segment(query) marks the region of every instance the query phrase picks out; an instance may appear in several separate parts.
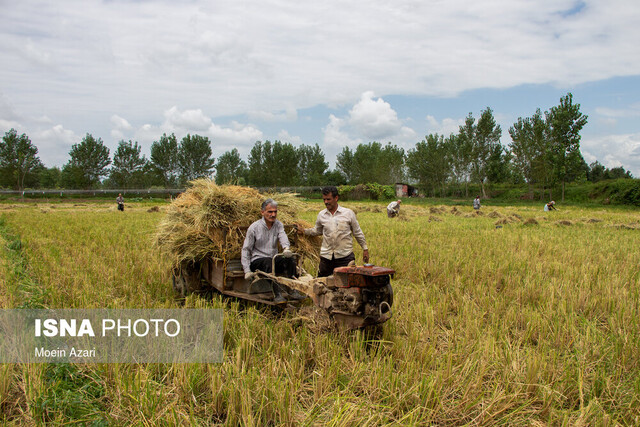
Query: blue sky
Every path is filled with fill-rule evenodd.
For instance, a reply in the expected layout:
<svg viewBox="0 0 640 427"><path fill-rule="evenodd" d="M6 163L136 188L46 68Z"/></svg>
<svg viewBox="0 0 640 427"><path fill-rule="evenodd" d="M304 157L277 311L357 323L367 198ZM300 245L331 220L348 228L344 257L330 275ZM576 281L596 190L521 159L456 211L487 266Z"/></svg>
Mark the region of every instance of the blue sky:
<svg viewBox="0 0 640 427"><path fill-rule="evenodd" d="M193 132L210 137L215 157L236 146L244 157L257 140L279 140L296 145L319 143L332 166L340 149L372 141L391 142L409 150L428 133L454 133L470 111L476 117L489 106L503 130L502 143L509 145L508 128L518 119L558 104L560 97L571 91L590 121L582 132L581 149L587 163L597 160L609 167L622 166L640 177L640 6L636 1L514 0L446 1L432 0L295 2L282 0L165 1L83 0L1 2L0 23L0 133L13 128L30 136L46 166L62 166L68 159L68 150L88 132L102 139L113 153L120 139L139 141L148 156L150 144L165 132L181 137Z"/></svg>

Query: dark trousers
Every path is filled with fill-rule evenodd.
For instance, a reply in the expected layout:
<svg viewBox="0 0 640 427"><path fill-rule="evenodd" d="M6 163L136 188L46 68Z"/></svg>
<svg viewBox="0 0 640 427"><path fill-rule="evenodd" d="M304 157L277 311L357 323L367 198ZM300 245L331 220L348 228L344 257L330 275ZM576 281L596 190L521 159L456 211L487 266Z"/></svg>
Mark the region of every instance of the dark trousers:
<svg viewBox="0 0 640 427"><path fill-rule="evenodd" d="M335 268L340 267L348 266L351 261L355 261L355 256L353 252L345 257L341 258L336 258L334 257L330 260L320 256L320 261L318 271L318 277L324 277L332 275Z"/></svg>
<svg viewBox="0 0 640 427"><path fill-rule="evenodd" d="M276 275L282 275L286 277L291 278L296 275L296 264L294 258L276 257L275 263ZM268 273L272 273L272 258L265 257L263 258L258 258L250 263L250 269L252 272L259 270Z"/></svg>
<svg viewBox="0 0 640 427"><path fill-rule="evenodd" d="M124 211L124 204L120 204L119 202L118 206L118 210L120 211Z"/></svg>

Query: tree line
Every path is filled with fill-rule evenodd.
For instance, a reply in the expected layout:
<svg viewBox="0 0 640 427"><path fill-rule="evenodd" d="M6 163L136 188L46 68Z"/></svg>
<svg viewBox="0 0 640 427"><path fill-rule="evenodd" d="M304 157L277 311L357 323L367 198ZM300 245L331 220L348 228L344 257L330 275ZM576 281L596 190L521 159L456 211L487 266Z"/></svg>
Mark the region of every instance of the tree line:
<svg viewBox="0 0 640 427"><path fill-rule="evenodd" d="M490 107L483 110L477 120L470 112L457 132L449 135L430 134L408 151L390 142L384 145L379 142L360 143L354 150L345 146L337 156L335 169L331 169L319 144L294 146L286 142L256 141L245 162L235 148L222 154L217 160L212 156L211 142L208 137L188 134L179 141L175 134L164 134L151 145L149 160L142 154L138 142L121 140L112 157L101 139L88 134L70 149L68 162L61 168L44 166L37 155L38 149L25 134L19 135L15 129L6 132L0 144L0 187L20 190L27 188L56 188L79 189L112 188L124 189L157 187L178 188L197 178L215 176L216 182L258 186L313 186L367 183L390 184L407 181L417 184L429 195L446 195L453 186L468 195L469 183L476 183L485 197L486 186L495 183L527 184L532 193L535 188L544 192L560 185L564 196L564 187L567 182L632 177L623 167L607 169L597 161L588 166L580 152L580 132L588 120L569 92L558 105L543 113L538 109L531 117L519 118L508 130L511 140L508 146L501 145L502 129L496 122Z"/></svg>

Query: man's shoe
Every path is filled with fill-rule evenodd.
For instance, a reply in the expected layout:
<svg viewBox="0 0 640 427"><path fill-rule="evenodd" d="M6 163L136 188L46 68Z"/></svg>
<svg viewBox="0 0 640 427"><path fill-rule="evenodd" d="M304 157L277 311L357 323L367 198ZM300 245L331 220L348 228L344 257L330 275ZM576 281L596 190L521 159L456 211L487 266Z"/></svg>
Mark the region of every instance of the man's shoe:
<svg viewBox="0 0 640 427"><path fill-rule="evenodd" d="M294 299L295 300L303 300L307 298L308 296L305 294L297 290L292 290L289 294L290 298Z"/></svg>
<svg viewBox="0 0 640 427"><path fill-rule="evenodd" d="M275 296L274 300L273 300L275 304L280 304L285 303L287 302L286 298L285 298L280 294L276 296Z"/></svg>
<svg viewBox="0 0 640 427"><path fill-rule="evenodd" d="M274 283L273 286L274 299L274 303L279 304L286 303L287 299L283 297L281 291L280 286L276 283Z"/></svg>

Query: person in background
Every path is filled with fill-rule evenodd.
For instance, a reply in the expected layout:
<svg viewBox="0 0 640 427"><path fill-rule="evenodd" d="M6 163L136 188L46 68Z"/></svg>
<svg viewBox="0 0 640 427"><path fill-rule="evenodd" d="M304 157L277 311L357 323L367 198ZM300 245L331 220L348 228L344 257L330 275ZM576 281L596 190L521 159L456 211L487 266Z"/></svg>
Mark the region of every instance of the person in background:
<svg viewBox="0 0 640 427"><path fill-rule="evenodd" d="M399 215L400 205L403 202L400 200L395 200L397 201L392 201L387 207L387 213L389 218L393 218Z"/></svg>
<svg viewBox="0 0 640 427"><path fill-rule="evenodd" d="M557 210L555 207L555 201L550 201L549 203L545 204L544 209L545 212L552 210Z"/></svg>
<svg viewBox="0 0 640 427"><path fill-rule="evenodd" d="M480 200L480 196L477 196L473 201L473 209L477 211L478 210L480 209L481 205Z"/></svg>
<svg viewBox="0 0 640 427"><path fill-rule="evenodd" d="M120 192L116 200L116 201L118 205L118 210L120 211L124 211L124 199L121 193Z"/></svg>
<svg viewBox="0 0 640 427"><path fill-rule="evenodd" d="M306 229L298 225L298 233L310 236L323 235L320 256L320 261L318 269L318 277L325 277L333 274L333 270L338 267L348 266L351 261L355 261L355 256L353 252L353 237L359 243L363 250L363 263L369 263L369 253L365 237L360 227L355 214L352 210L338 205L338 189L334 186L322 188L322 197L326 208L318 214L315 227Z"/></svg>

